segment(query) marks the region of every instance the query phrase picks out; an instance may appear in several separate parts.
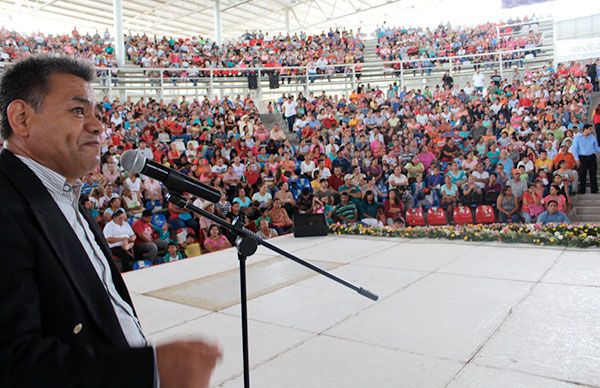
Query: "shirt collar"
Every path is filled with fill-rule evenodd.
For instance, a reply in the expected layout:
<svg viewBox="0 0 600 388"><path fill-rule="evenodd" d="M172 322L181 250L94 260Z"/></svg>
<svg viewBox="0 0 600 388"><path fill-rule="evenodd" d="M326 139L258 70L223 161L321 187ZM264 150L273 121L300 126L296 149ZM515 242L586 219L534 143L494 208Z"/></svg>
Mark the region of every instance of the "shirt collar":
<svg viewBox="0 0 600 388"><path fill-rule="evenodd" d="M31 169L50 193L71 197L72 202L76 202L79 198L82 186L82 182L79 178L72 183L68 183L67 178L55 171L30 158L20 155L16 155L19 159Z"/></svg>

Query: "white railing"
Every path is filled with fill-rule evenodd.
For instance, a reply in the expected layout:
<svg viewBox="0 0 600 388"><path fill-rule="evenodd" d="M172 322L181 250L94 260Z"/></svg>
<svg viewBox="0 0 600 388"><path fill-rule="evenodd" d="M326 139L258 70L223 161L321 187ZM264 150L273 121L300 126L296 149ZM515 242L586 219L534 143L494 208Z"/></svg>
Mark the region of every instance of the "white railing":
<svg viewBox="0 0 600 388"><path fill-rule="evenodd" d="M333 86L337 85L338 90L354 91L360 82L389 82L389 75L396 77L402 88L406 81L415 78L424 79L433 77L447 71L453 76L466 73L477 64L485 73L497 69L502 77L505 69L516 64L520 66L535 64L541 66L551 60L552 46L538 46L533 48L445 57L407 59L366 63L336 64L317 67L311 66L239 68L197 68L189 75L191 69L163 68L98 68L98 79L96 87L109 95L117 92L137 90L141 92L148 90L162 98L166 91L187 90L202 90L206 96L214 96L216 91L231 90L248 90L248 76L256 76L258 97L268 88L264 85L272 75L278 75L280 82L287 82L297 89L302 88L308 93L312 85L319 86L328 85ZM522 58L526 53L532 53L532 57ZM429 61L432 66L422 66Z"/></svg>

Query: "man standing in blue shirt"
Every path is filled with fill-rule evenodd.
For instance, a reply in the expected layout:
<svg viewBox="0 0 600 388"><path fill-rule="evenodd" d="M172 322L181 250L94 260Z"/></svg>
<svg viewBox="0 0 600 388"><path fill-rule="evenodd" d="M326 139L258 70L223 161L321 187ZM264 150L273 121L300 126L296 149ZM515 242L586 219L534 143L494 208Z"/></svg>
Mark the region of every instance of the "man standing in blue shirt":
<svg viewBox="0 0 600 388"><path fill-rule="evenodd" d="M600 148L597 139L591 134L592 130L592 125L586 124L583 129L583 132L575 137L571 147L571 151L578 166L579 178L579 194L585 194L586 190L586 176L589 171L590 177L590 185L592 193L598 193L598 187L596 174L597 168L596 153L600 153Z"/></svg>

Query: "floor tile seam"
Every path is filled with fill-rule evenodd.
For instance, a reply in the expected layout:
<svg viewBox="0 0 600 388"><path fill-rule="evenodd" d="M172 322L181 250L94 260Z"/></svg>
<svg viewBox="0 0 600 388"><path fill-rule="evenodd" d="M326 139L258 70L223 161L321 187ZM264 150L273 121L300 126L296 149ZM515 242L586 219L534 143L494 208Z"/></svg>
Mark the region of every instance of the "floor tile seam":
<svg viewBox="0 0 600 388"><path fill-rule="evenodd" d="M384 248L371 252L368 253L363 256L361 256L351 259L352 261L342 263L334 261L328 261L328 259L304 259L302 260L309 261L316 261L327 262L337 264L341 264L341 266L352 264L353 264L357 261L365 259L372 255L379 254L397 247L398 246L403 244L401 243L396 243L392 246Z"/></svg>
<svg viewBox="0 0 600 388"><path fill-rule="evenodd" d="M501 328L509 318L513 315L515 311L533 291L537 284L532 283L528 291L518 300L514 306L510 307L506 313L504 318L488 336L481 343L476 349L463 366L443 387L447 388L459 375L477 356L485 346L494 337L499 333Z"/></svg>
<svg viewBox="0 0 600 388"><path fill-rule="evenodd" d="M432 271L424 270L414 269L385 266L376 265L370 264L366 264L354 262L352 263L348 263L338 268L336 268L336 270L343 267L350 266L348 265L370 268L375 269L394 270L410 272L425 273L429 273Z"/></svg>
<svg viewBox="0 0 600 388"><path fill-rule="evenodd" d="M541 374L535 373L529 371L512 368L501 367L475 362L471 364L479 367L492 369L500 371L514 372L524 374L530 376L543 378L559 382L576 385L585 388L600 388L600 385L592 385L585 383L555 377Z"/></svg>
<svg viewBox="0 0 600 388"><path fill-rule="evenodd" d="M522 282L529 283L539 283L548 272L554 266L556 262L564 253L564 248L557 255L549 266L539 278L538 280L509 279L490 276L461 274L439 271L443 268L448 266L462 257L463 254L447 263L444 264L440 267L435 270L436 273L448 275L454 275L472 277L477 278L492 279L512 281ZM469 252L468 250L464 255Z"/></svg>
<svg viewBox="0 0 600 388"><path fill-rule="evenodd" d="M547 276L550 271L554 268L556 264L560 259L560 258L565 256L565 249L563 249L561 253L557 256L549 268L543 273L538 282L539 283L544 283L543 281Z"/></svg>
<svg viewBox="0 0 600 388"><path fill-rule="evenodd" d="M401 242L399 243L394 243L392 246L384 248L377 250L356 258L351 262L344 264L351 264L359 260L362 260L369 257L370 256L382 253L389 250L396 248L404 243Z"/></svg>
<svg viewBox="0 0 600 388"><path fill-rule="evenodd" d="M250 372L274 360L304 344L321 335L320 334L310 333L314 335L294 344L264 360L250 365ZM243 376L243 368L242 371L225 378L218 386L221 387L227 383L236 379L239 377Z"/></svg>
<svg viewBox="0 0 600 388"><path fill-rule="evenodd" d="M453 263L469 253L476 248L472 246L467 250L466 251L459 254L455 257L453 258L449 261L443 264L431 271L431 273L435 273L446 266L447 266Z"/></svg>
<svg viewBox="0 0 600 388"><path fill-rule="evenodd" d="M458 376L479 354L484 347L500 332L502 328L509 318L515 314L518 309L533 292L533 291L540 283L541 279L543 279L545 275L554 265L563 254L564 252L564 248L562 252L555 257L553 262L548 267L544 273L540 277L537 282L529 283L532 285L529 289L513 306L509 308L504 319L500 322L496 328L479 346L467 361L463 367L446 383L445 387L448 387Z"/></svg>
<svg viewBox="0 0 600 388"><path fill-rule="evenodd" d="M144 333L145 336L153 336L157 334L160 334L168 330L181 326L183 326L191 322L213 315L217 314L219 313L215 312L210 311L206 313L186 320L175 324L155 332L149 333Z"/></svg>
<svg viewBox="0 0 600 388"><path fill-rule="evenodd" d="M496 280L515 282L531 284L536 284L539 282L535 280L514 279L482 275L464 274L459 273L443 272L438 271L434 273L437 274L451 276L464 277L477 279Z"/></svg>
<svg viewBox="0 0 600 388"><path fill-rule="evenodd" d="M423 275L412 281L408 283L395 292L379 299L377 302L371 303L358 311L346 317L327 328L321 331L320 334L324 334L328 331L341 324L353 318L366 311L383 302L388 300L421 280L432 274L430 273L423 273Z"/></svg>
<svg viewBox="0 0 600 388"><path fill-rule="evenodd" d="M325 333L322 333L321 336L328 337L339 340L370 346L381 349L395 351L399 352L437 360L453 362L454 363L464 365L465 361L455 359L417 352L406 349L395 347L372 343L351 338L344 337L337 335Z"/></svg>
<svg viewBox="0 0 600 388"><path fill-rule="evenodd" d="M248 321L250 321L261 324L265 324L274 326L285 329L292 330L308 334L314 335L318 335L322 332L319 331L315 332L316 331L308 330L303 328L295 327L291 327L280 323L267 321L255 318L248 317ZM222 311L216 314L221 314L230 317L236 318L241 321L241 312L239 316L234 313ZM233 305L236 306L238 305ZM240 328L241 330L241 325Z"/></svg>
<svg viewBox="0 0 600 388"><path fill-rule="evenodd" d="M487 337L475 351L467 361L463 367L452 377L445 386L446 387L455 380L458 376L480 353L485 346L496 336L500 333L501 329L511 316L515 314L518 309L524 302L533 292L536 287L540 284L540 282L548 272L553 268L555 264L558 260L564 253L564 248L561 253L557 255L552 263L544 273L540 277L537 282L533 283L529 289L519 300L514 306L510 307L503 320L498 325L494 331Z"/></svg>
<svg viewBox="0 0 600 388"><path fill-rule="evenodd" d="M547 281L540 281L539 284L546 285L560 286L573 287L578 287L595 289L600 288L600 284L598 285L587 284L567 283L563 283Z"/></svg>

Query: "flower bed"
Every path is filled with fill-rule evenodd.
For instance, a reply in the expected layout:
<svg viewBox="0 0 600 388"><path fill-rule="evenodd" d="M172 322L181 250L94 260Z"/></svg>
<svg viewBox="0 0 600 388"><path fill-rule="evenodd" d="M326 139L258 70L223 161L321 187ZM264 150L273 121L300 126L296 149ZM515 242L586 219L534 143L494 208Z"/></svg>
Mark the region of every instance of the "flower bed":
<svg viewBox="0 0 600 388"><path fill-rule="evenodd" d="M600 247L600 225L592 224L571 225L567 224L550 225L528 224L494 224L484 225L480 224L466 225L428 226L394 228L390 227L371 227L360 224L345 225L341 224L330 225L331 233L341 235L359 235L385 237L424 238L472 241L498 241L508 243L528 243L538 245L576 247L580 248L593 247Z"/></svg>

